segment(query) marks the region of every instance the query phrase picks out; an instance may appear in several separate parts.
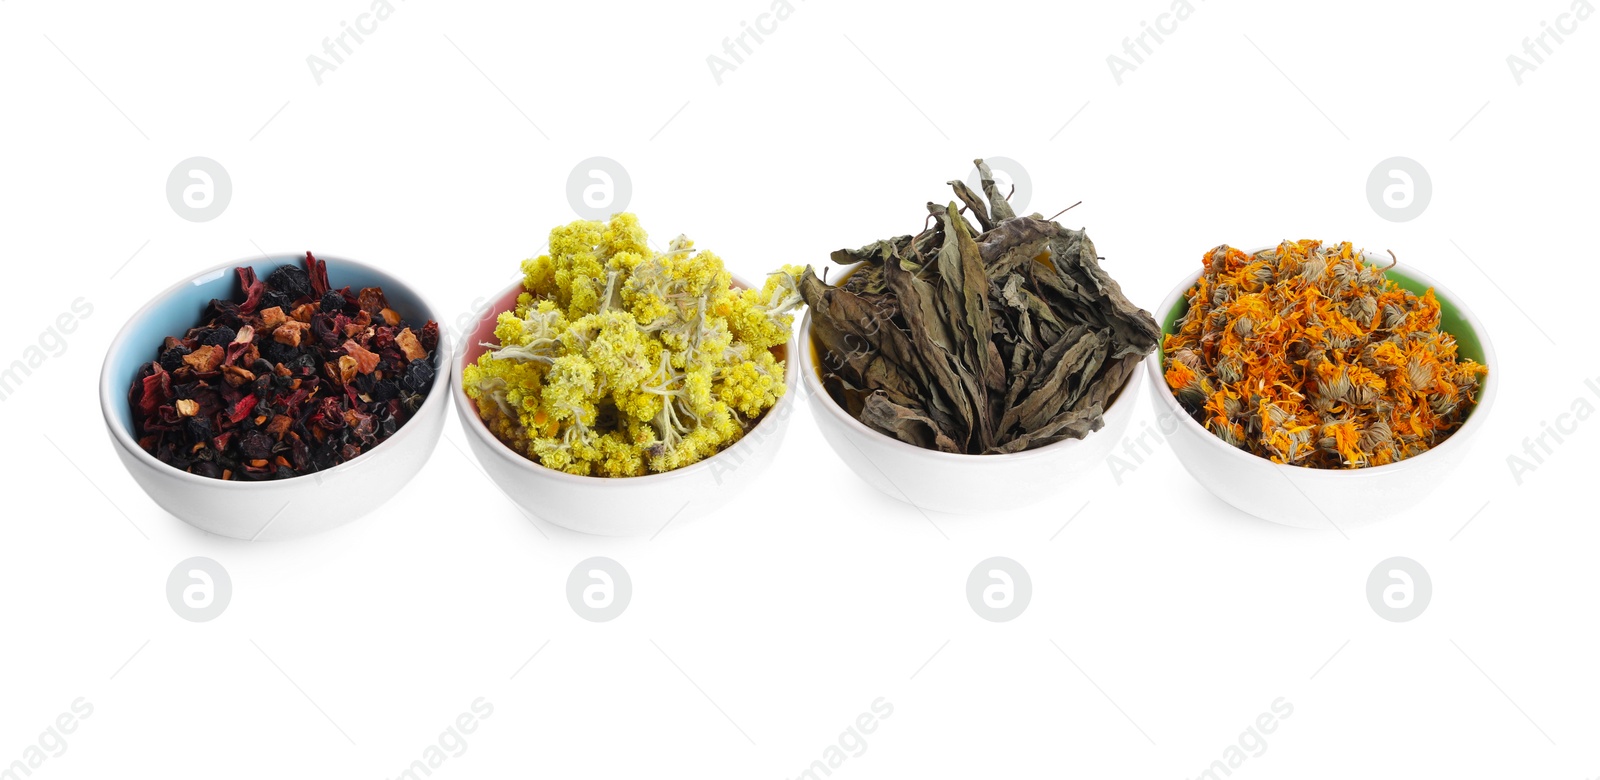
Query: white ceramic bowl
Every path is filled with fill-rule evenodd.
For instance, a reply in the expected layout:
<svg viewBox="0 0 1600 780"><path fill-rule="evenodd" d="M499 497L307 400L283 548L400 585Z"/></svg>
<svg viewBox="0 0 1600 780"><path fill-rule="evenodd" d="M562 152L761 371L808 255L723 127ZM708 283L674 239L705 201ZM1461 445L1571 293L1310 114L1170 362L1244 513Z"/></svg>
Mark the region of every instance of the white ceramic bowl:
<svg viewBox="0 0 1600 780"><path fill-rule="evenodd" d="M1443 330L1457 337L1463 355L1477 359L1489 368L1476 404L1461 427L1430 451L1392 464L1349 470L1319 469L1275 463L1228 444L1210 432L1185 411L1165 383L1161 349L1145 359L1152 383L1152 400L1160 432L1165 435L1181 464L1202 486L1227 503L1255 517L1290 526L1344 531L1395 516L1419 504L1462 459L1485 420L1495 398L1500 367L1483 325L1459 298L1426 275L1400 264L1389 270L1390 278L1416 293L1431 287L1441 304ZM1157 310L1165 335L1186 308L1186 294L1198 278L1198 273L1177 284ZM1362 258L1372 265L1389 266L1392 258L1368 252Z"/></svg>
<svg viewBox="0 0 1600 780"><path fill-rule="evenodd" d="M796 401L794 360L786 359L786 392L739 441L708 459L670 472L615 478L574 475L545 467L506 446L488 429L462 386L462 370L486 350L483 342L492 342L497 313L512 309L523 288L518 281L496 297L472 333L465 335L454 364L452 390L460 419L473 452L489 477L515 504L536 517L576 532L610 536L653 536L670 524L675 526L703 516L729 503L770 465L779 448ZM795 352L793 337L779 349L785 359ZM748 286L735 276L735 287Z"/></svg>
<svg viewBox="0 0 1600 780"><path fill-rule="evenodd" d="M1081 439L1068 439L1019 453L976 455L948 453L918 447L871 429L840 407L824 389L811 338L811 315L809 310L803 321L800 336L803 381L813 414L826 441L856 474L883 493L921 509L957 514L1014 509L1034 503L1056 492L1077 477L1100 466L1122 438L1133 415L1142 374L1135 369L1103 414L1104 427Z"/></svg>
<svg viewBox="0 0 1600 780"><path fill-rule="evenodd" d="M427 397L415 415L386 440L356 458L327 470L294 478L256 482L226 481L187 473L161 462L141 448L133 434L128 390L139 368L153 359L165 336L181 334L200 324L204 306L213 298L236 299L240 291L234 267L254 266L260 279L282 264L303 264L304 255L284 254L264 258L254 257L220 265L173 285L135 313L111 343L100 377L100 405L116 452L136 482L164 510L201 530L236 539L265 540L293 538L335 527L374 510L410 481L430 456L441 434L447 405L449 340L440 318L415 289L379 269L350 260L318 255L326 262L330 283L336 288L381 286L389 303L409 323L440 322L440 339L434 358L439 370Z"/></svg>

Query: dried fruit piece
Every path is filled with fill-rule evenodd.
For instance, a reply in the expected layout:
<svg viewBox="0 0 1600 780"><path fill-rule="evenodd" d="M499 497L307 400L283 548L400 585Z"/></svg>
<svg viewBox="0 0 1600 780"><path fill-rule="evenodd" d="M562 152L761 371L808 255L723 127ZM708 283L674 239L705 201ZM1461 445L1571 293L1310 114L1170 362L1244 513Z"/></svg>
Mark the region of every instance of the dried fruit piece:
<svg viewBox="0 0 1600 780"><path fill-rule="evenodd" d="M342 346L348 356L352 358L355 364L357 372L361 374L370 374L375 370L381 360L377 354L364 348L352 340L346 340Z"/></svg>
<svg viewBox="0 0 1600 780"><path fill-rule="evenodd" d="M266 309L261 312L261 318L260 325L263 330L270 332L274 330L288 320L287 316L281 307L274 306Z"/></svg>
<svg viewBox="0 0 1600 780"><path fill-rule="evenodd" d="M415 360L427 354L427 350L423 348L419 339L407 327L394 338L407 359Z"/></svg>
<svg viewBox="0 0 1600 780"><path fill-rule="evenodd" d="M199 373L208 373L216 370L226 354L222 348L210 345L200 347L183 358L183 363Z"/></svg>
<svg viewBox="0 0 1600 780"><path fill-rule="evenodd" d="M254 381L255 377L254 373L246 369L241 368L237 366L229 365L222 367L223 376L224 380L231 386L237 388Z"/></svg>
<svg viewBox="0 0 1600 780"><path fill-rule="evenodd" d="M339 356L337 364L337 372L339 381L343 384L347 385L351 383L359 373L359 363L356 358L349 355Z"/></svg>
<svg viewBox="0 0 1600 780"><path fill-rule="evenodd" d="M310 329L309 323L291 320L285 322L273 331L273 339L278 343L293 347L300 346L301 339L304 333Z"/></svg>

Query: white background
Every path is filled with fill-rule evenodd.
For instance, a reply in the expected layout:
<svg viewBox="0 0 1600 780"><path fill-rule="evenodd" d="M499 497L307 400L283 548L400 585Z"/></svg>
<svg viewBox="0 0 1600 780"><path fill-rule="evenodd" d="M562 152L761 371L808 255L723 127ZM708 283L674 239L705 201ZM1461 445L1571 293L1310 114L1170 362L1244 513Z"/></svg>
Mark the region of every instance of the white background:
<svg viewBox="0 0 1600 780"><path fill-rule="evenodd" d="M792 778L881 696L895 709L836 777L1197 777L1279 696L1295 710L1235 777L1591 777L1600 774L1593 491L1597 422L1587 421L1518 485L1506 460L1589 390L1594 342L1597 18L1586 21L1518 86L1505 61L1569 2L1288 4L1206 0L1118 86L1105 62L1168 2L878 5L805 0L718 86L705 62L770 0L493 6L406 0L319 86L306 64L368 1L85 5L0 1L0 240L5 258L0 364L12 362L80 295L94 314L0 409L6 506L0 532L0 762L10 764L79 696L95 709L35 777L395 777L481 696L495 711L434 776ZM145 299L198 268L268 252L312 250L381 264L423 288L452 317L503 287L552 226L572 219L564 182L577 161L600 154L631 172L634 210L660 243L683 231L747 276L916 229L976 155L1013 157L1032 177L1031 209L1086 227L1130 298L1150 309L1213 247L1312 237L1389 250L1454 289L1484 320L1500 352L1501 398L1469 457L1420 510L1345 537L1252 520L1214 499L1162 448L1119 484L1108 468L1014 514L928 519L862 484L824 444L803 406L773 467L730 508L647 541L590 538L528 523L473 466L454 418L425 470L379 512L339 531L289 543L247 544L203 535L156 508L122 470L104 433L94 387L108 341ZM1033 605L1010 624L979 620L962 592L970 568L993 554L1018 559L1033 575ZM575 562L613 556L633 574L634 602L617 621L592 625L571 612L563 586ZM233 575L233 604L210 624L179 620L163 595L169 570L195 554L217 558ZM1433 604L1410 624L1381 621L1364 596L1368 571L1392 555L1415 557L1433 575ZM1413 157L1431 172L1434 199L1418 220L1391 224L1368 205L1364 182L1380 159ZM198 154L231 172L233 202L212 222L182 221L164 196L169 170Z"/></svg>

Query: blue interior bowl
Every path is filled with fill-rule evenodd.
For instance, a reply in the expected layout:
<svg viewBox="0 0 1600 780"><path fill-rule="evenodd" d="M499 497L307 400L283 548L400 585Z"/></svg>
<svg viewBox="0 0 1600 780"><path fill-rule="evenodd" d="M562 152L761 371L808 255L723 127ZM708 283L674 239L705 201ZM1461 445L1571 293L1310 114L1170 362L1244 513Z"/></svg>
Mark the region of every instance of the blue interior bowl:
<svg viewBox="0 0 1600 780"><path fill-rule="evenodd" d="M197 528L227 537L252 540L285 539L320 532L372 512L405 487L428 460L442 432L449 393L450 335L441 323L439 344L432 358L437 375L425 401L413 416L385 441L332 468L290 478L256 481L222 480L194 474L166 465L137 445L128 390L142 367L157 358L164 337L180 336L199 324L211 299L241 300L243 291L234 268L249 265L263 278L285 264L304 264L303 254L278 254L219 265L174 284L133 315L112 342L102 368L100 394L103 415L117 455L137 483L160 507ZM332 288L381 287L390 306L412 327L442 320L416 288L383 271L355 261L323 256Z"/></svg>
<svg viewBox="0 0 1600 780"><path fill-rule="evenodd" d="M133 317L111 346L101 380L110 382L111 398L121 397L124 401L106 410L122 430L134 439L131 406L126 401L127 392L141 367L157 359L165 336L180 337L201 324L205 307L214 299L241 300L244 292L234 268L248 265L254 268L258 278L265 279L271 272L284 265L304 266L304 255L276 254L252 261L238 261L214 267L176 284L156 297ZM318 255L327 265L329 284L334 290L348 286L356 292L365 287L381 287L390 306L408 323L417 328L429 320L440 321L433 310L407 285L388 273L358 262ZM441 347L433 356L436 370L444 364Z"/></svg>

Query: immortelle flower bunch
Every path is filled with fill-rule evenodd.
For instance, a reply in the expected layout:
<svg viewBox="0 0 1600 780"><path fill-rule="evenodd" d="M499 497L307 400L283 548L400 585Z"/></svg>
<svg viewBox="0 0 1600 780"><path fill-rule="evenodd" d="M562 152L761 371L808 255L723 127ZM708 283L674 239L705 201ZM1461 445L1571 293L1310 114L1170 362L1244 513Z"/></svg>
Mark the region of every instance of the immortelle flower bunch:
<svg viewBox="0 0 1600 780"><path fill-rule="evenodd" d="M736 442L785 392L785 363L770 351L790 338L794 309L801 304L796 277L802 270L792 266L770 276L761 289L735 289L721 259L680 235L665 252L654 252L635 215L622 212L606 222L580 220L550 231L549 254L523 262L523 289L513 310L499 313L490 349L463 370L464 389L493 433L509 446L546 467L580 475L618 477L668 471L693 464Z"/></svg>

